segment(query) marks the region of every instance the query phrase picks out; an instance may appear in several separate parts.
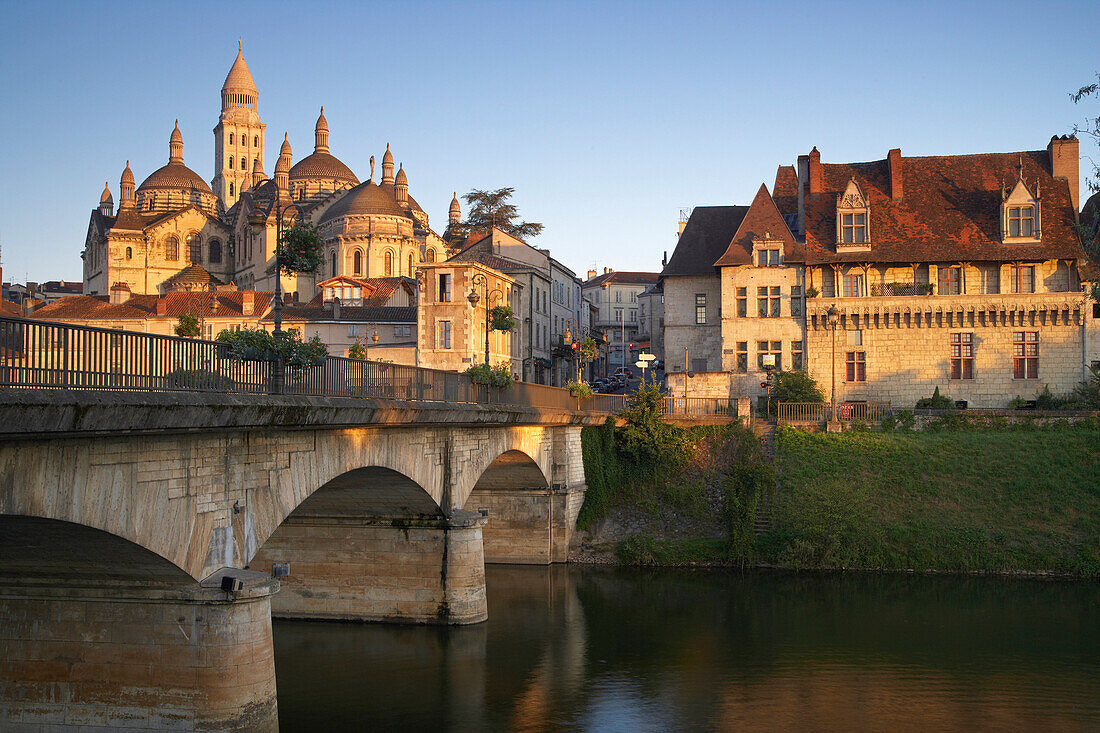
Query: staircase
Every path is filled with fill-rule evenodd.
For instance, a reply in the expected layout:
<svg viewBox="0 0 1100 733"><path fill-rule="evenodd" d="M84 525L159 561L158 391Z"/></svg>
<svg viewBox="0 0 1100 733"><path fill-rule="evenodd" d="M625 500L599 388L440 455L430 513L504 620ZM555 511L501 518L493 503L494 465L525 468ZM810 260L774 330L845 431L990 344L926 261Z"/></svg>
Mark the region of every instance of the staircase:
<svg viewBox="0 0 1100 733"><path fill-rule="evenodd" d="M759 441L763 453L768 460L774 463L775 455L774 443L776 427L776 422L771 420L765 420L754 423L754 431ZM767 532L771 529L771 505L772 497L764 496L758 505L754 519L754 534L758 536Z"/></svg>

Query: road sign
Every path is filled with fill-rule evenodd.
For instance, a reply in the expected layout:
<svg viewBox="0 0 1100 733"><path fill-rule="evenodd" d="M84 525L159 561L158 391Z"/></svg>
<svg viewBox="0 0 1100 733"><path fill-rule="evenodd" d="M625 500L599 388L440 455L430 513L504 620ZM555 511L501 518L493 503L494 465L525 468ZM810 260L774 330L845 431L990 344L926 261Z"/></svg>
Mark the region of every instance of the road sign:
<svg viewBox="0 0 1100 733"><path fill-rule="evenodd" d="M775 363L775 354L764 354L761 360L763 366L767 367L769 366L774 367Z"/></svg>
<svg viewBox="0 0 1100 733"><path fill-rule="evenodd" d="M640 369L645 369L649 366L647 361L640 360L636 362L635 361L635 366Z"/></svg>
<svg viewBox="0 0 1100 733"><path fill-rule="evenodd" d="M657 358L655 355L648 353L641 353L638 358L642 361L653 361Z"/></svg>

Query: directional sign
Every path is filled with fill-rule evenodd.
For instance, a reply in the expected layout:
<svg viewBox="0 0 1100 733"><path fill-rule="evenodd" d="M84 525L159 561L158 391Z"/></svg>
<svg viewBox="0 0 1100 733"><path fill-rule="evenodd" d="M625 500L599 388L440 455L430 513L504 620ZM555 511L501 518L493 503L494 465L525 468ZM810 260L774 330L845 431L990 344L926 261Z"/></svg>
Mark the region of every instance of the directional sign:
<svg viewBox="0 0 1100 733"><path fill-rule="evenodd" d="M647 361L638 360L640 361L635 362L635 366L640 369L645 369L649 366Z"/></svg>
<svg viewBox="0 0 1100 733"><path fill-rule="evenodd" d="M642 361L653 361L657 358L655 355L648 353L641 353L638 358Z"/></svg>

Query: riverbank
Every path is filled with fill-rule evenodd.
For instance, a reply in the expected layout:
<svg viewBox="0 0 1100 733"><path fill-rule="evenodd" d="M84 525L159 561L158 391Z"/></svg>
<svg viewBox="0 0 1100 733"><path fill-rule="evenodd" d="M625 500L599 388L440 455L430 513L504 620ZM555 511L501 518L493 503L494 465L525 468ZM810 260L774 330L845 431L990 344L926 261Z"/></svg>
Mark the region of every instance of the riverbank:
<svg viewBox="0 0 1100 733"><path fill-rule="evenodd" d="M751 566L827 570L857 569L926 572L1100 577L1100 427L1091 422L1033 427L885 432L809 433L789 428L779 429L775 443L776 489L764 501L756 533L748 550L733 554L722 532L721 507L708 506L707 521L679 521L660 505L641 507L630 496L645 493L633 488L617 493L603 522L591 527L571 561L670 566ZM647 513L653 519L647 524L638 520ZM710 476L711 485L721 484L720 477ZM721 490L709 492L720 503Z"/></svg>

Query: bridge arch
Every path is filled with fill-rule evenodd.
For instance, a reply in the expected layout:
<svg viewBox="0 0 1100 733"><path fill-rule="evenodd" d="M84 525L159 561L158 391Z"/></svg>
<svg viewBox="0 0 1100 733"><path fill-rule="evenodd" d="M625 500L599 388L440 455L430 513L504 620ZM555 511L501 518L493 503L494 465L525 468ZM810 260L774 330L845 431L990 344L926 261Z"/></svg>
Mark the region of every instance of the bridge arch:
<svg viewBox="0 0 1100 733"><path fill-rule="evenodd" d="M456 471L452 504L453 508L476 508L469 505L470 497L480 482L491 482L499 489L505 487L510 479L512 487L519 487L521 483L530 482L525 488L548 488L551 482L553 457L552 431L542 427L524 426L495 430L466 436L468 443L463 452L465 460L459 462Z"/></svg>

